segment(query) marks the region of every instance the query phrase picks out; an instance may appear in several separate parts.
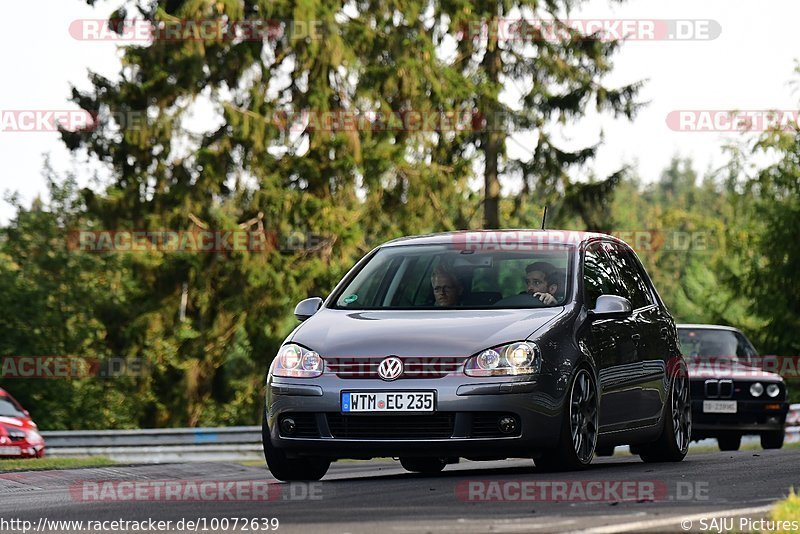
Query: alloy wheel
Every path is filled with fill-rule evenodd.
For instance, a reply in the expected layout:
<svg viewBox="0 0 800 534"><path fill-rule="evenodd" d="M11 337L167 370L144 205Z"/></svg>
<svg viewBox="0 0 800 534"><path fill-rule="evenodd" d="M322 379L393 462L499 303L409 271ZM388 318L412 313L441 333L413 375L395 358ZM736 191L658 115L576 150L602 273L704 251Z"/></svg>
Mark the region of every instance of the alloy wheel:
<svg viewBox="0 0 800 534"><path fill-rule="evenodd" d="M596 388L587 370L581 369L574 380L571 394L570 411L571 434L574 451L580 462L585 464L590 462L594 453L596 442L598 426L598 405Z"/></svg>
<svg viewBox="0 0 800 534"><path fill-rule="evenodd" d="M680 374L673 379L672 396L672 417L675 442L678 449L683 453L688 449L691 432L691 406L689 400L689 386L687 377L683 374Z"/></svg>

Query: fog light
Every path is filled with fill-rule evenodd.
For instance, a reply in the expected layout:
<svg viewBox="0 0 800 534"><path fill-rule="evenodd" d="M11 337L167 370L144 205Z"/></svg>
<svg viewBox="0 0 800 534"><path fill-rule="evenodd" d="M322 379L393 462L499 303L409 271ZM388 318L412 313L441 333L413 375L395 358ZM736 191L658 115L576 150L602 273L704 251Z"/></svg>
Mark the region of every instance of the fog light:
<svg viewBox="0 0 800 534"><path fill-rule="evenodd" d="M296 424L294 420L290 417L286 417L282 419L280 424L281 434L289 436L294 435L296 428Z"/></svg>
<svg viewBox="0 0 800 534"><path fill-rule="evenodd" d="M498 423L498 427L501 433L506 434L511 434L517 431L517 422L515 418L510 416L504 416L499 418Z"/></svg>

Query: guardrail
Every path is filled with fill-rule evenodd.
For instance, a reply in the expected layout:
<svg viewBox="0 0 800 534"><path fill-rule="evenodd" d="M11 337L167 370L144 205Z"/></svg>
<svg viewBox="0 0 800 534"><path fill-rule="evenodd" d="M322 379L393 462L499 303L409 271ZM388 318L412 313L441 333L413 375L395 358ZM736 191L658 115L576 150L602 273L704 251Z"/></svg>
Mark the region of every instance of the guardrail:
<svg viewBox="0 0 800 534"><path fill-rule="evenodd" d="M242 426L240 427L119 430L77 431L53 431L41 432L46 442L46 455L53 457L74 457L96 455L106 456L120 462L155 463L198 461L238 461L263 459L260 426Z"/></svg>
<svg viewBox="0 0 800 534"><path fill-rule="evenodd" d="M123 430L81 431L57 431L41 432L46 441L46 454L51 457L79 457L97 455L105 456L120 462L149 463L227 461L263 460L260 426L242 426L240 427ZM800 426L786 427L786 443L800 442ZM690 443L690 447L716 446L715 438ZM742 443L747 444L760 442L756 436L745 436Z"/></svg>

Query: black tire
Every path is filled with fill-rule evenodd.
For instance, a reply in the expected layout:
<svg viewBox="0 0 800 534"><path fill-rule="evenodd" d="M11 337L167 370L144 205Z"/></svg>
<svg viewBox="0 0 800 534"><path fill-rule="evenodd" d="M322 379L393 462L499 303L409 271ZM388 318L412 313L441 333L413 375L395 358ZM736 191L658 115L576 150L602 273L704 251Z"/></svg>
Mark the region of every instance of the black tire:
<svg viewBox="0 0 800 534"><path fill-rule="evenodd" d="M741 443L741 435L732 435L730 436L721 436L717 437L718 446L721 451L738 451L740 447Z"/></svg>
<svg viewBox="0 0 800 534"><path fill-rule="evenodd" d="M426 474L435 474L441 472L444 468L446 464L445 460L441 458L434 458L400 457L400 462L403 468L411 472Z"/></svg>
<svg viewBox="0 0 800 534"><path fill-rule="evenodd" d="M681 362L680 367L670 383L670 392L663 416L662 431L658 440L649 444L641 445L636 448L641 459L646 463L661 462L675 462L682 461L686 456L691 438L691 404L688 374L685 366Z"/></svg>
<svg viewBox="0 0 800 534"><path fill-rule="evenodd" d="M783 430L762 434L760 437L761 445L763 449L781 449L784 443L785 434Z"/></svg>
<svg viewBox="0 0 800 534"><path fill-rule="evenodd" d="M595 456L600 457L609 457L613 456L615 451L615 447L603 447L601 448L596 448L595 452Z"/></svg>
<svg viewBox="0 0 800 534"><path fill-rule="evenodd" d="M329 459L317 458L288 459L282 450L276 448L271 444L270 431L265 417L262 423L262 441L265 458L269 470L276 479L287 482L296 481L318 481L327 473L331 463Z"/></svg>
<svg viewBox="0 0 800 534"><path fill-rule="evenodd" d="M599 400L596 383L592 374L586 367L580 367L571 381L563 412L563 417L558 444L556 448L544 452L541 457L534 460L536 467L545 471L565 471L582 469L588 466L591 462L595 452L598 431L599 411Z"/></svg>

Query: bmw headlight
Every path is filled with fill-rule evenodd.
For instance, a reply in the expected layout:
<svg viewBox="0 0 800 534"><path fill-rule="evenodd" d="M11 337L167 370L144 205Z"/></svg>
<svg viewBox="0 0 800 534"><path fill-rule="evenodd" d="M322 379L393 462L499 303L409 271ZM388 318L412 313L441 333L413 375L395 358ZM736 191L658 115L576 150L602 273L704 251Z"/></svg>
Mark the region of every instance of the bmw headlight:
<svg viewBox="0 0 800 534"><path fill-rule="evenodd" d="M762 395L764 391L764 387L763 386L760 382L754 382L750 387L750 392L752 396L757 397L758 397Z"/></svg>
<svg viewBox="0 0 800 534"><path fill-rule="evenodd" d="M778 396L780 392L780 388L778 384L774 383L770 384L766 387L766 392L768 396L773 398Z"/></svg>
<svg viewBox="0 0 800 534"><path fill-rule="evenodd" d="M321 375L324 367L324 362L318 353L295 344L290 343L281 347L278 354L273 363L272 372L274 376L283 377L313 378Z"/></svg>
<svg viewBox="0 0 800 534"><path fill-rule="evenodd" d="M538 347L535 343L524 341L516 342L485 350L467 360L465 367L465 375L478 377L487 376L534 374L541 368L541 355Z"/></svg>

